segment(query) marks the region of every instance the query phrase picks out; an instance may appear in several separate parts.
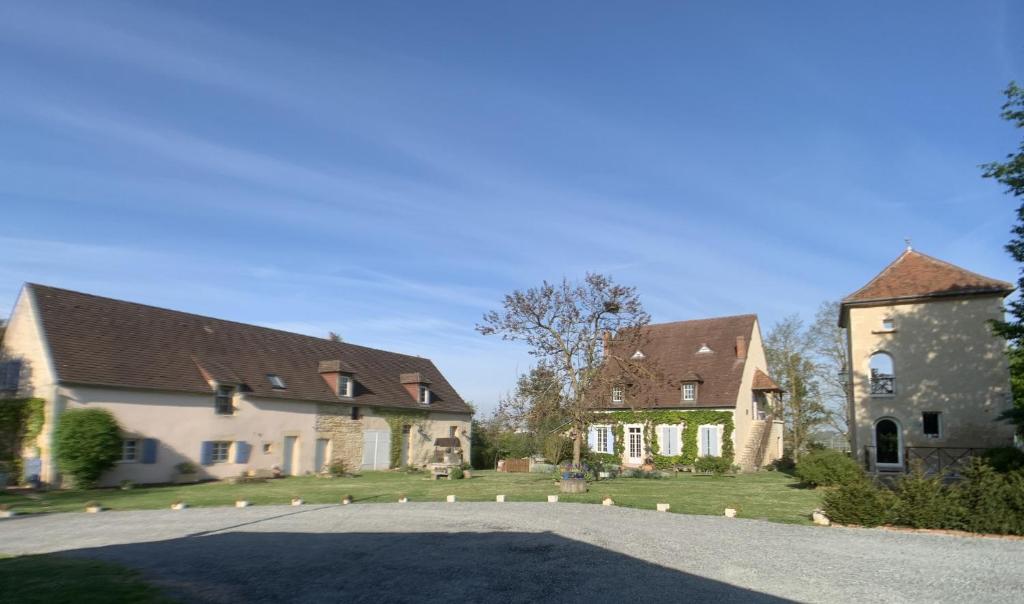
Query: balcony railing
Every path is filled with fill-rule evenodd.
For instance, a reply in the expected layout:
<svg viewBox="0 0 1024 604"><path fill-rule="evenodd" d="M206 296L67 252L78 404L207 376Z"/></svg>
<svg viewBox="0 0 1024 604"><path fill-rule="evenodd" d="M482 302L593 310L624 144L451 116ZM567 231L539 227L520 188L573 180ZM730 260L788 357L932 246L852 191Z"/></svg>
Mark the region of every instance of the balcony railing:
<svg viewBox="0 0 1024 604"><path fill-rule="evenodd" d="M873 396L892 396L895 392L895 377L890 375L872 375L870 381L870 394Z"/></svg>

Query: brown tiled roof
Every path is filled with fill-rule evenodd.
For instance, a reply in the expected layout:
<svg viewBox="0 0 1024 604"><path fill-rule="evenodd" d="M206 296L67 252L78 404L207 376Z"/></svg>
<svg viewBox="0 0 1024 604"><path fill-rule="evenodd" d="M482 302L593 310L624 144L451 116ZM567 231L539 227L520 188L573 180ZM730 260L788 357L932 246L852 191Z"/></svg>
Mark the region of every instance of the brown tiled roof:
<svg viewBox="0 0 1024 604"><path fill-rule="evenodd" d="M401 354L277 330L33 284L27 284L35 298L60 382L203 393L212 392L204 374L216 380L238 384L254 396L300 401L341 402L320 374L321 361L340 361L341 368L354 374L355 389L353 399L345 399L346 404L438 410L467 413L472 411L429 359ZM431 384L431 405L422 405L412 398L399 379L403 373L417 373ZM285 381L286 389L273 389L266 375L275 373Z"/></svg>
<svg viewBox="0 0 1024 604"><path fill-rule="evenodd" d="M760 369L756 369L754 375L752 389L760 391L777 391L781 392L782 390L765 372Z"/></svg>
<svg viewBox="0 0 1024 604"><path fill-rule="evenodd" d="M843 299L843 305L851 304L881 302L936 296L974 294L978 293L1007 295L1015 288L1010 283L981 275L908 248L893 262L863 287Z"/></svg>
<svg viewBox="0 0 1024 604"><path fill-rule="evenodd" d="M757 315L743 315L649 325L644 328L642 352L645 356L644 363L649 363L660 372L662 378L650 387L651 400L644 405L664 408L699 407L731 407L736 405L746 359L736 357L736 337L743 337L750 344ZM696 401L683 403L681 399L681 384L686 381L699 381ZM622 408L624 405L613 405L609 403L602 408ZM698 352L705 345L711 352ZM627 399L625 407L630 405Z"/></svg>

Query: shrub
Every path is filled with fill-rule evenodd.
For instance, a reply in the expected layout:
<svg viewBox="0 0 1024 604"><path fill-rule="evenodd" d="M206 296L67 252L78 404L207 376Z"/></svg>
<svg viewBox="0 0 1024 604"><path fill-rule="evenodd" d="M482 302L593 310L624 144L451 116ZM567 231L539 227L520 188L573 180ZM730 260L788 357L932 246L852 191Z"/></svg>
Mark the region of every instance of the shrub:
<svg viewBox="0 0 1024 604"><path fill-rule="evenodd" d="M621 475L622 477L644 479L660 479L664 477L660 471L647 471L637 468L629 469L623 471Z"/></svg>
<svg viewBox="0 0 1024 604"><path fill-rule="evenodd" d="M823 499L823 508L827 516L834 521L845 524L854 524L871 527L891 522L891 509L894 503L894 495L886 489L877 486L865 477L861 476L857 479L841 484L837 489L826 492Z"/></svg>
<svg viewBox="0 0 1024 604"><path fill-rule="evenodd" d="M190 462L182 462L175 465L175 470L180 474L191 474L195 473L199 470L196 465Z"/></svg>
<svg viewBox="0 0 1024 604"><path fill-rule="evenodd" d="M348 475L350 470L348 464L343 459L335 458L327 465L327 474L336 477L342 477Z"/></svg>
<svg viewBox="0 0 1024 604"><path fill-rule="evenodd" d="M988 450L984 453L982 457L990 466L998 472L1005 473L1024 468L1024 452L1014 447L999 447Z"/></svg>
<svg viewBox="0 0 1024 604"><path fill-rule="evenodd" d="M729 460L722 457L712 456L698 457L694 462L693 466L695 471L699 472L710 473L720 476L725 474L733 469Z"/></svg>
<svg viewBox="0 0 1024 604"><path fill-rule="evenodd" d="M796 465L795 474L803 483L812 486L831 486L844 484L861 478L863 474L859 464L846 454L833 450L816 450L806 454Z"/></svg>
<svg viewBox="0 0 1024 604"><path fill-rule="evenodd" d="M958 500L944 485L941 477L929 477L925 475L919 462L910 473L900 479L895 490L896 503L893 510L893 523L916 528L956 528L960 525L961 510Z"/></svg>
<svg viewBox="0 0 1024 604"><path fill-rule="evenodd" d="M454 480L460 480L464 478L464 472L462 468L457 466L453 468L449 471L449 477Z"/></svg>
<svg viewBox="0 0 1024 604"><path fill-rule="evenodd" d="M959 527L972 532L1007 534L1024 534L1024 471L1019 470L1006 474L1001 474L982 460L975 458L962 474L964 480L955 488L955 495L964 512Z"/></svg>
<svg viewBox="0 0 1024 604"><path fill-rule="evenodd" d="M118 424L111 413L103 409L73 409L64 412L61 416L55 432L55 450L57 462L61 471L72 477L76 487L82 488L94 484L104 472L112 467L120 459L122 443Z"/></svg>
<svg viewBox="0 0 1024 604"><path fill-rule="evenodd" d="M777 471L787 473L793 472L796 466L796 465L792 458L788 456L784 456L766 465L765 469L769 471Z"/></svg>

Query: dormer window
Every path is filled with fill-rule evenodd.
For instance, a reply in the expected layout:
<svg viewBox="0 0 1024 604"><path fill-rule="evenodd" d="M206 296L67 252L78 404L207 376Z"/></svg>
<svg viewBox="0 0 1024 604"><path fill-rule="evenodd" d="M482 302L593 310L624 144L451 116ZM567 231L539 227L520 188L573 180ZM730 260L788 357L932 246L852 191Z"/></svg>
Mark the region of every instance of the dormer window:
<svg viewBox="0 0 1024 604"><path fill-rule="evenodd" d="M419 402L422 404L430 404L431 397L431 393L429 389L426 385L421 384L419 387Z"/></svg>
<svg viewBox="0 0 1024 604"><path fill-rule="evenodd" d="M217 387L215 398L215 413L219 415L233 415L234 409L232 400L234 392L234 387L229 385L221 385Z"/></svg>
<svg viewBox="0 0 1024 604"><path fill-rule="evenodd" d="M351 398L353 395L353 388L354 384L351 376L340 374L338 377L338 396L346 398Z"/></svg>
<svg viewBox="0 0 1024 604"><path fill-rule="evenodd" d="M267 374L267 378L271 385L273 389L286 389L287 387L285 382L279 375L273 374Z"/></svg>
<svg viewBox="0 0 1024 604"><path fill-rule="evenodd" d="M703 354L712 353L713 351L706 343L702 343L700 347L697 352L699 354Z"/></svg>
<svg viewBox="0 0 1024 604"><path fill-rule="evenodd" d="M612 396L611 396L613 404L622 404L624 401L624 389L620 386L614 386L612 389Z"/></svg>
<svg viewBox="0 0 1024 604"><path fill-rule="evenodd" d="M696 383L684 383L682 386L682 400L686 402L692 402L696 400L696 393L697 387Z"/></svg>

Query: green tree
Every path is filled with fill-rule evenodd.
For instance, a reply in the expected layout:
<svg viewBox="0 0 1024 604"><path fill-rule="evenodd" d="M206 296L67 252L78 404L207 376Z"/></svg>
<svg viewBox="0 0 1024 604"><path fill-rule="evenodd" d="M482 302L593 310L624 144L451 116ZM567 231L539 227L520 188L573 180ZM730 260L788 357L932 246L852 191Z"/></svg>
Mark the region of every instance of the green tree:
<svg viewBox="0 0 1024 604"><path fill-rule="evenodd" d="M1024 299L1019 298L1009 303L1009 320L994 323L995 333L1006 338L1010 344L1008 352L1014 400L1014 407L1001 415L1000 419L1014 423L1020 433L1024 434ZM982 166L984 177L994 179L1006 187L1006 192L1016 198L1024 197L1024 136L1015 153L1008 154L1003 162L991 162ZM1005 91L1006 101L1002 107L1002 118L1012 123L1019 129L1024 129L1024 90L1013 81ZM1011 230L1013 237L1005 248L1018 263L1024 264L1024 201L1017 207L1017 221ZM1024 270L1018 278L1018 289L1024 292Z"/></svg>
<svg viewBox="0 0 1024 604"><path fill-rule="evenodd" d="M83 488L93 485L105 471L111 468L121 457L122 442L119 427L114 417L109 411L102 409L71 409L61 414L55 433L55 452L58 465L62 472L72 477L76 487Z"/></svg>
<svg viewBox="0 0 1024 604"><path fill-rule="evenodd" d="M826 415L825 422L849 441L849 382L847 375L849 365L847 359L848 351L846 330L838 326L840 303L835 301L825 301L820 304L813 323L808 330L812 350L816 354L817 378Z"/></svg>
<svg viewBox="0 0 1024 604"><path fill-rule="evenodd" d="M765 339L765 350L771 376L786 392L782 416L785 423L787 440L795 461L809 444L809 435L815 427L822 425L827 419L827 410L822 402L818 378L819 369L814 360L813 342L798 315L790 315L774 325Z"/></svg>

